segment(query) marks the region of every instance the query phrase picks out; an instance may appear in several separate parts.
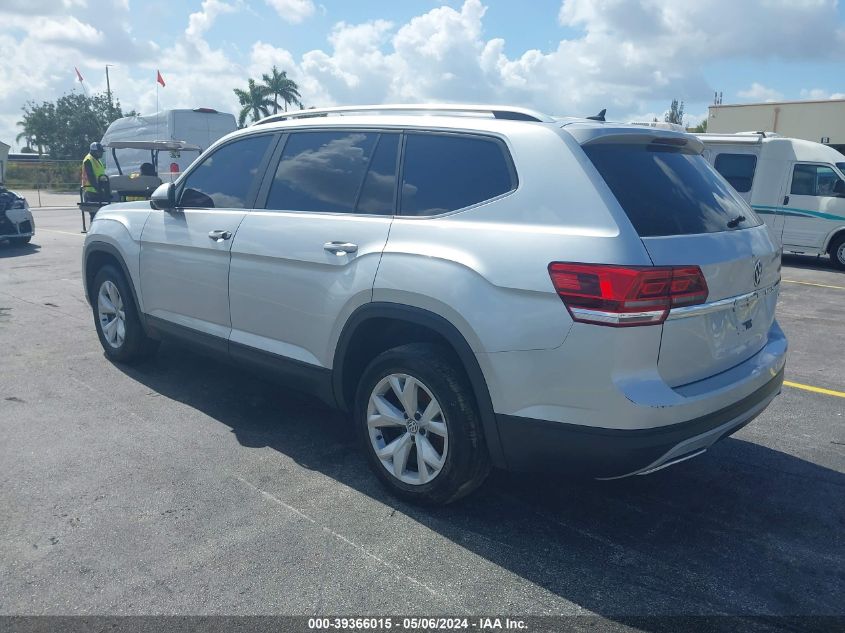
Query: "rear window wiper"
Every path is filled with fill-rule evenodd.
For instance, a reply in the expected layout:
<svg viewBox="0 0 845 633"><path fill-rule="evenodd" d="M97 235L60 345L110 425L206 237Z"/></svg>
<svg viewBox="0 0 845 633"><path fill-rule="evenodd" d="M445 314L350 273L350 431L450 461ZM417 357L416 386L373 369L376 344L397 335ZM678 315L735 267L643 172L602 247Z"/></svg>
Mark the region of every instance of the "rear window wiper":
<svg viewBox="0 0 845 633"><path fill-rule="evenodd" d="M729 228L736 228L740 223L745 222L747 218L743 215L740 215L728 221L727 226Z"/></svg>

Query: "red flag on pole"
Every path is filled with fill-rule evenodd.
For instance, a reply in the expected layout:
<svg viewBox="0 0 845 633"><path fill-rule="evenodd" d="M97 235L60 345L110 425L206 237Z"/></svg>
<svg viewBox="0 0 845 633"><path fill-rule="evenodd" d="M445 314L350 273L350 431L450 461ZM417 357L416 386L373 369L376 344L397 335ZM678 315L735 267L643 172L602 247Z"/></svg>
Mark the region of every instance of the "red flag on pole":
<svg viewBox="0 0 845 633"><path fill-rule="evenodd" d="M163 87L166 85L164 80L160 72L160 71L157 70L157 76L156 81Z"/></svg>
<svg viewBox="0 0 845 633"><path fill-rule="evenodd" d="M84 81L82 76L77 67L74 67L75 72L79 82L81 83Z"/></svg>

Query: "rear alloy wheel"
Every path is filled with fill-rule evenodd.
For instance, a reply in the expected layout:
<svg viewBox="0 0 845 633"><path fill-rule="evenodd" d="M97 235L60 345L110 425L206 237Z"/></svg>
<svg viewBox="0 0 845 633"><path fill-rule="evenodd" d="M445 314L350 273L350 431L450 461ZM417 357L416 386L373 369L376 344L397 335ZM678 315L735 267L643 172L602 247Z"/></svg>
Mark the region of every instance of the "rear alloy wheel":
<svg viewBox="0 0 845 633"><path fill-rule="evenodd" d="M462 367L447 348L435 344L415 343L390 349L376 357L365 370L359 384L355 407L355 418L371 468L392 493L409 501L427 504L445 504L464 496L481 484L490 470L489 457L471 387Z"/></svg>
<svg viewBox="0 0 845 633"><path fill-rule="evenodd" d="M97 333L106 356L113 361L128 363L144 358L154 353L158 346L158 342L149 338L143 330L129 286L121 272L111 265L106 265L99 270L94 278L92 304Z"/></svg>
<svg viewBox="0 0 845 633"><path fill-rule="evenodd" d="M371 446L385 469L402 482L412 485L423 485L433 480L441 473L448 451L448 432L447 423L440 406L427 386L412 376L405 374L390 374L382 379L373 390L370 397L367 414L367 425Z"/></svg>
<svg viewBox="0 0 845 633"><path fill-rule="evenodd" d="M845 270L845 235L840 235L831 242L829 252L833 266L841 270Z"/></svg>

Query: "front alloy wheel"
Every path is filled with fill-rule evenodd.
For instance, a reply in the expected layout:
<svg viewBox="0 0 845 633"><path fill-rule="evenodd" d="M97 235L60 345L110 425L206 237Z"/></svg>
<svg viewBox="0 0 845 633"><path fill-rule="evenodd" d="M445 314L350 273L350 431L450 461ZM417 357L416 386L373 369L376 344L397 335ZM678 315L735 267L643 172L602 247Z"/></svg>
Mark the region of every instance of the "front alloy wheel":
<svg viewBox="0 0 845 633"><path fill-rule="evenodd" d="M110 280L105 280L100 287L97 299L97 313L101 329L106 342L115 349L119 349L123 345L126 334L126 316L123 302L118 287Z"/></svg>
<svg viewBox="0 0 845 633"><path fill-rule="evenodd" d="M448 452L448 440L447 423L439 404L429 388L419 380L407 374L390 374L377 383L370 396L367 414L367 426L371 444L383 467L396 478L409 485L423 485L435 479L443 468Z"/></svg>
<svg viewBox="0 0 845 633"><path fill-rule="evenodd" d="M91 302L97 334L107 357L116 362L130 363L147 357L154 353L158 345L158 341L149 338L143 329L129 284L121 271L111 265L104 265L95 274L91 285L92 291Z"/></svg>

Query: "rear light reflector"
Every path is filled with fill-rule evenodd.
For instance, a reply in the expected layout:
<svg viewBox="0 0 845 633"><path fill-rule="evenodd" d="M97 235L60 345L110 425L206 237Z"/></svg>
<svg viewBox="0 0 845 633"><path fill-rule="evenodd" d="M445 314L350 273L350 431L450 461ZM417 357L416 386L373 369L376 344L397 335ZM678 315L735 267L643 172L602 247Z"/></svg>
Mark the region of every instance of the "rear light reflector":
<svg viewBox="0 0 845 633"><path fill-rule="evenodd" d="M610 265L552 262L548 268L553 285L575 321L617 327L660 324L664 322L671 308L701 304L706 301L708 294L707 283L699 266L645 267L634 267Z"/></svg>

